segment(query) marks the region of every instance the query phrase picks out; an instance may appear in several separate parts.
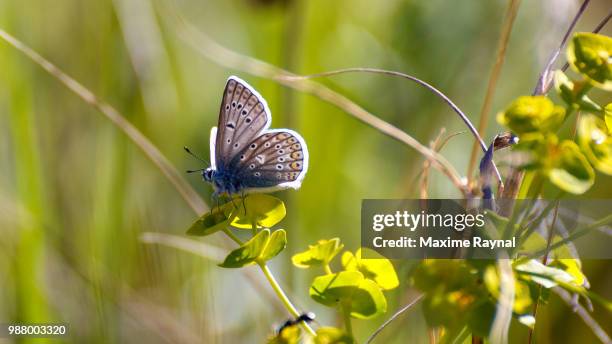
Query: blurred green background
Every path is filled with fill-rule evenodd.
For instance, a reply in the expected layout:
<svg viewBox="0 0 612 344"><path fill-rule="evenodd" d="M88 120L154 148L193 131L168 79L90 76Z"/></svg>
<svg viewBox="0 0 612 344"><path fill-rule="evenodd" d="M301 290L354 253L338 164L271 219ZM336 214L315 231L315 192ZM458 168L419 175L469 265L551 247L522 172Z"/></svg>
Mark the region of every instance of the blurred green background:
<svg viewBox="0 0 612 344"><path fill-rule="evenodd" d="M418 176L424 159L413 150L367 126L322 100L284 87L271 80L254 77L242 68L232 69L221 55L211 59L217 48L181 37L177 14L210 39L231 50L301 74L351 67L376 67L406 72L428 81L450 96L476 123L495 54L499 32L507 3L500 0L431 1L311 0L91 0L0 0L0 27L19 38L120 111L154 143L180 172L201 165L182 151L184 144L207 159L209 131L216 122L225 79L232 73L250 82L267 100L273 113L273 127L289 127L303 134L310 152L310 169L301 189L277 194L287 203L288 217L282 224L289 234L289 246L271 267L299 308L315 312L321 324L331 325L340 320L307 296L312 273L291 267L289 257L318 239L339 236L350 249L359 245L360 199L419 197ZM63 341L96 343L119 342L249 343L260 342L288 317L250 284L243 271L221 269L212 261L172 248L142 243L139 238L144 231L182 235L196 217L182 198L151 162L110 122L17 51L0 40L0 322L62 321L70 324L71 336ZM466 130L453 112L431 93L405 80L370 74L350 74L319 80L427 145L443 127L450 133ZM518 13L493 106L497 112L519 95L530 94L545 60L557 45L579 5L578 0L523 1ZM596 342L596 337L562 301L555 297L538 311L537 342ZM417 307L382 334L381 342L428 342L426 325ZM388 315L417 294L405 282L411 262L396 262L402 285L390 295L389 314L368 322L355 320L357 338L366 338ZM612 278L609 261L585 261L585 270L594 291L612 299ZM463 175L473 140L468 133L454 137L442 152ZM588 32L609 12L610 2L593 0L576 28ZM439 172L431 172L430 197L451 198L460 195ZM595 188L582 197L612 198L612 178L598 175ZM196 175L184 175L208 203L212 189ZM513 325L510 340L525 342L526 328ZM596 310L595 319L612 331L610 314ZM485 140L502 130L492 118ZM218 246L227 244L218 235L203 240ZM595 90L592 96L601 103L611 102ZM252 267L252 275L263 281L261 273Z"/></svg>

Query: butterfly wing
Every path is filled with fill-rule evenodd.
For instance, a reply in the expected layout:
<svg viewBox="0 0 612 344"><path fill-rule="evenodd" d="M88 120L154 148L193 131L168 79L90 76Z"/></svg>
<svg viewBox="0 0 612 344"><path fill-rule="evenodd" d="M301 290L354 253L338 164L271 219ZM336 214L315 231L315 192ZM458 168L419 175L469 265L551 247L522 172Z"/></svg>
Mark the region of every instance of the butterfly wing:
<svg viewBox="0 0 612 344"><path fill-rule="evenodd" d="M298 189L308 169L308 151L304 139L296 132L286 129L266 130L256 138L236 156L231 160L230 167L238 172L238 176L242 186L242 192L270 192L289 188Z"/></svg>
<svg viewBox="0 0 612 344"><path fill-rule="evenodd" d="M213 168L218 169L227 169L231 160L260 134L270 126L271 120L270 112L266 102L260 94L244 81L239 78L234 76L230 76L226 84L220 109L218 127L211 130L211 160L215 160ZM214 155L213 148L212 141L214 141Z"/></svg>

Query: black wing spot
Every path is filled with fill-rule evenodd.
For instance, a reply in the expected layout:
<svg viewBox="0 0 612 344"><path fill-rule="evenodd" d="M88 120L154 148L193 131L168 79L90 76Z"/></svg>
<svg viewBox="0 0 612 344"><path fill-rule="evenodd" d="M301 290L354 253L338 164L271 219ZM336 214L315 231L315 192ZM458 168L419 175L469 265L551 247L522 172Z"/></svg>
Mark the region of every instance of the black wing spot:
<svg viewBox="0 0 612 344"><path fill-rule="evenodd" d="M241 114L244 116L248 113L247 112L246 110L242 110Z"/></svg>
<svg viewBox="0 0 612 344"><path fill-rule="evenodd" d="M284 162L285 160L285 158L284 157L280 157L276 160L279 162Z"/></svg>
<svg viewBox="0 0 612 344"><path fill-rule="evenodd" d="M241 109L243 105L240 103L238 105L238 109Z"/></svg>
<svg viewBox="0 0 612 344"><path fill-rule="evenodd" d="M226 111L230 109L230 105L228 103L225 107Z"/></svg>
<svg viewBox="0 0 612 344"><path fill-rule="evenodd" d="M251 149L255 149L257 146L258 145L254 143L253 142L250 146Z"/></svg>
<svg viewBox="0 0 612 344"><path fill-rule="evenodd" d="M256 172L253 174L257 177L260 177L261 175L261 173L260 172Z"/></svg>
<svg viewBox="0 0 612 344"><path fill-rule="evenodd" d="M275 147L276 149L280 149L281 147L280 143L279 145L278 143Z"/></svg>
<svg viewBox="0 0 612 344"><path fill-rule="evenodd" d="M250 169L254 169L256 167L255 164L250 164L249 167Z"/></svg>
<svg viewBox="0 0 612 344"><path fill-rule="evenodd" d="M235 129L235 127L234 123L229 123L226 125L228 128Z"/></svg>
<svg viewBox="0 0 612 344"><path fill-rule="evenodd" d="M243 153L240 157L240 160L244 160L245 159L245 155Z"/></svg>
<svg viewBox="0 0 612 344"><path fill-rule="evenodd" d="M238 148L239 147L239 143L235 143L234 146L234 148Z"/></svg>
<svg viewBox="0 0 612 344"><path fill-rule="evenodd" d="M271 146L270 142L266 142L264 145L266 148Z"/></svg>
<svg viewBox="0 0 612 344"><path fill-rule="evenodd" d="M233 100L231 106L232 104L232 108L235 108L236 106L236 102L234 101Z"/></svg>
<svg viewBox="0 0 612 344"><path fill-rule="evenodd" d="M280 149L276 152L280 155L284 154L284 150Z"/></svg>
<svg viewBox="0 0 612 344"><path fill-rule="evenodd" d="M247 117L245 120L246 123L249 123L253 120L249 117Z"/></svg>
<svg viewBox="0 0 612 344"><path fill-rule="evenodd" d="M228 138L227 141L228 144L231 143L231 138Z"/></svg>
<svg viewBox="0 0 612 344"><path fill-rule="evenodd" d="M277 164L276 167L277 170L282 170L283 168L282 164Z"/></svg>

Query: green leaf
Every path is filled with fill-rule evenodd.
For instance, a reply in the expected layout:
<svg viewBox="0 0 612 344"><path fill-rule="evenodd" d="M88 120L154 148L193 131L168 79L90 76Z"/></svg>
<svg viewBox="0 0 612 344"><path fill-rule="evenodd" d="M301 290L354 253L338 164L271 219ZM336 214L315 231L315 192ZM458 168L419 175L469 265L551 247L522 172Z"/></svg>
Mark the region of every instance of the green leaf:
<svg viewBox="0 0 612 344"><path fill-rule="evenodd" d="M506 110L498 115L498 122L506 126L519 135L527 133L552 131L557 129L563 121L565 114L565 110L561 107L554 104L550 99L545 96L521 96L514 101Z"/></svg>
<svg viewBox="0 0 612 344"><path fill-rule="evenodd" d="M252 228L254 223L258 227L271 228L282 220L286 215L286 210L283 202L279 198L264 194L249 194L244 199L238 198L234 200L236 209L234 210L235 218L231 224L235 228Z"/></svg>
<svg viewBox="0 0 612 344"><path fill-rule="evenodd" d="M534 259L529 259L531 260L517 262L514 268L524 279L532 281L546 288L551 288L556 286L560 283L568 284L576 282L573 276L560 269L546 266Z"/></svg>
<svg viewBox="0 0 612 344"><path fill-rule="evenodd" d="M259 258L262 261L266 261L271 259L279 254L286 246L287 242L286 233L284 229L280 229L273 232L270 237L268 242L261 255Z"/></svg>
<svg viewBox="0 0 612 344"><path fill-rule="evenodd" d="M316 336L314 339L314 344L350 344L354 343L353 338L342 330L334 327L321 327L316 330Z"/></svg>
<svg viewBox="0 0 612 344"><path fill-rule="evenodd" d="M355 255L348 251L343 254L342 259L342 264L346 271L358 271L362 273L364 277L374 281L377 284L384 290L390 290L398 287L399 281L395 270L391 262L373 250L367 249L366 255L369 257L367 259L362 257L362 250L361 248L357 250Z"/></svg>
<svg viewBox="0 0 612 344"><path fill-rule="evenodd" d="M606 90L612 90L612 38L607 36L593 33L576 33L573 37L567 49L567 55L568 61L573 69L585 76L593 85Z"/></svg>
<svg viewBox="0 0 612 344"><path fill-rule="evenodd" d="M587 96L585 91L590 88L590 86L585 88L585 82L573 82L560 70L556 70L554 76L554 82L556 91L565 102L576 110L580 110L594 112L601 112L602 110L601 106L593 101Z"/></svg>
<svg viewBox="0 0 612 344"><path fill-rule="evenodd" d="M612 133L612 103L610 103L606 105L604 109L605 117L605 121L608 131L608 133Z"/></svg>
<svg viewBox="0 0 612 344"><path fill-rule="evenodd" d="M338 304L348 304L350 309L350 313L352 317L364 319L372 318L386 312L387 305L386 300L379 286L371 280L364 278L363 274L357 271L344 271L334 274L327 275L316 277L310 288L309 293L314 300L324 305L331 306L335 306Z"/></svg>
<svg viewBox="0 0 612 344"><path fill-rule="evenodd" d="M326 265L342 250L343 246L340 242L339 237L327 240L320 240L314 245L309 245L309 249L303 252L295 254L292 258L292 261L295 266L301 268L308 268L314 266L322 266Z"/></svg>
<svg viewBox="0 0 612 344"><path fill-rule="evenodd" d="M580 194L585 192L593 185L595 176L594 171L574 141L564 140L552 153L551 159L553 163L553 167L548 172L549 178L551 182L561 189L568 192L576 194Z"/></svg>
<svg viewBox="0 0 612 344"><path fill-rule="evenodd" d="M583 151L588 159L597 170L608 175L612 175L612 138L603 120L592 115L588 114L581 116L578 126L578 140Z"/></svg>
<svg viewBox="0 0 612 344"><path fill-rule="evenodd" d="M228 256L225 259L223 263L219 264L220 267L229 268L238 268L252 264L261 256L270 238L270 232L268 229L264 229L240 247L230 252Z"/></svg>
<svg viewBox="0 0 612 344"><path fill-rule="evenodd" d="M187 233L188 235L203 236L209 235L228 227L228 226L232 219L231 213L232 211L232 204L225 204L219 207L215 207L201 217L188 229Z"/></svg>
<svg viewBox="0 0 612 344"><path fill-rule="evenodd" d="M575 283L579 285L584 285L587 280L581 269L581 261L578 259L571 259L566 258L562 259L557 259L553 260L549 266L558 268L563 270L569 274L573 277Z"/></svg>

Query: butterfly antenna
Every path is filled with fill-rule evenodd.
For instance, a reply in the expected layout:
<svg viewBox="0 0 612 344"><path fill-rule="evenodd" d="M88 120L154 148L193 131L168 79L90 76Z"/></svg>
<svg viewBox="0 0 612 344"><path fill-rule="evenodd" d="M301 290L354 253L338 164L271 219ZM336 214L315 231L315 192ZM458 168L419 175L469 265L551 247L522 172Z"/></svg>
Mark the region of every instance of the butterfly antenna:
<svg viewBox="0 0 612 344"><path fill-rule="evenodd" d="M209 162L199 157L192 152L191 151L188 147L184 146L184 150L190 155L200 161L206 164L206 165L210 165ZM197 170L195 171L199 171L201 170ZM188 173L190 173L189 171Z"/></svg>
<svg viewBox="0 0 612 344"><path fill-rule="evenodd" d="M202 171L206 169L207 168L201 168L203 169L191 170L187 170L186 173L193 173Z"/></svg>

